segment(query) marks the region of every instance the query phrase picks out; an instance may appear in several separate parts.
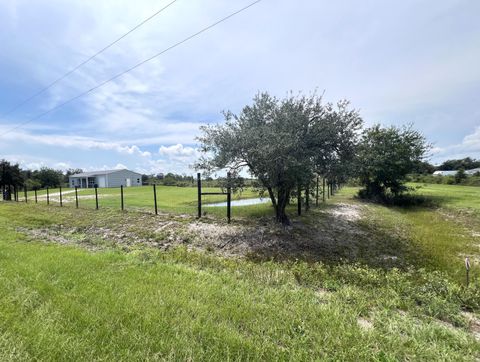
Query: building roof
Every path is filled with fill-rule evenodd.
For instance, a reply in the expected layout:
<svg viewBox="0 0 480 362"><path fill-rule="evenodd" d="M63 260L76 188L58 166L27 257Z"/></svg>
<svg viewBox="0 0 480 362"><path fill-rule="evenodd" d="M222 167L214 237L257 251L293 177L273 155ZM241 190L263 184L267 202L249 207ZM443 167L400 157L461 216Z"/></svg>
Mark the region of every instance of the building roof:
<svg viewBox="0 0 480 362"><path fill-rule="evenodd" d="M446 176L454 175L459 171L453 170L438 170L433 173L433 175L437 175Z"/></svg>
<svg viewBox="0 0 480 362"><path fill-rule="evenodd" d="M459 170L438 170L433 173L433 175L438 175L447 176L456 175L458 171ZM480 168L474 168L476 169L465 170L465 173L468 175L473 175L478 172L480 172Z"/></svg>
<svg viewBox="0 0 480 362"><path fill-rule="evenodd" d="M466 170L465 172L470 175L474 175L475 173L480 172L480 168L476 168L474 169Z"/></svg>
<svg viewBox="0 0 480 362"><path fill-rule="evenodd" d="M117 169L113 170L102 170L96 171L86 172L70 175L70 177L93 177L99 175L105 175L114 173L120 171L129 171L134 173L139 174L139 173L125 169Z"/></svg>

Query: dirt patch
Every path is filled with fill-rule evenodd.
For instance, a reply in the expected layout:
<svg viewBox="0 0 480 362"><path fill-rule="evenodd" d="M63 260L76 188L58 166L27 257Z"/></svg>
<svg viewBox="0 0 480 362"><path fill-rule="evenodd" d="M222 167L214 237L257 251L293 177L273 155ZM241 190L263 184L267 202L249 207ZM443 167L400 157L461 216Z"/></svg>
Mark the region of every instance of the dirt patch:
<svg viewBox="0 0 480 362"><path fill-rule="evenodd" d="M154 214L143 212L129 212L121 213L104 210L97 211L97 217L93 219L88 211L63 209L62 213L71 212L74 227L63 225L54 225L40 229L28 229L22 228L16 229L34 239L66 244L75 244L94 249L110 247L118 247L126 251L140 247L147 246L164 250L180 245L193 249L207 250L221 255L266 260L274 259L278 260L293 259L331 263L350 260L370 262L388 267L398 267L396 246L386 248L383 243L377 247L371 247L376 240L382 239L363 227L361 223L366 207L362 205L339 204L311 210L305 217L292 219L292 226L284 227L274 222L272 218L237 220L230 225L207 217L199 220L189 215Z"/></svg>
<svg viewBox="0 0 480 362"><path fill-rule="evenodd" d="M79 235L75 235L76 233L74 229L68 231L56 232L50 228L34 229L29 229L18 227L15 231L28 235L31 239L39 240L61 244L76 244L81 245L89 250L94 251L102 249L97 245L95 243L91 243L87 237L83 237Z"/></svg>
<svg viewBox="0 0 480 362"><path fill-rule="evenodd" d="M364 318L361 318L361 317L357 319L357 323L360 328L365 331L369 331L373 329L373 327L374 327L372 322Z"/></svg>
<svg viewBox="0 0 480 362"><path fill-rule="evenodd" d="M469 325L469 330L472 334L476 340L480 342L480 320L477 316L472 313L468 312L462 312L462 314L465 318L467 321Z"/></svg>
<svg viewBox="0 0 480 362"><path fill-rule="evenodd" d="M65 196L62 192L62 202L65 203L71 203L75 202L76 198L73 196ZM55 202L59 203L60 201L59 194L57 193L55 194L49 195L49 198L50 202ZM90 200L95 199L95 195L78 195L78 199L81 200ZM110 194L99 194L97 199L101 199L113 197L116 195ZM38 197L38 201L39 200L43 201L47 199L46 196L41 196L43 197Z"/></svg>
<svg viewBox="0 0 480 362"><path fill-rule="evenodd" d="M362 207L359 205L351 204L337 203L334 208L329 211L332 216L337 217L343 220L348 221L356 221L361 219L362 215Z"/></svg>

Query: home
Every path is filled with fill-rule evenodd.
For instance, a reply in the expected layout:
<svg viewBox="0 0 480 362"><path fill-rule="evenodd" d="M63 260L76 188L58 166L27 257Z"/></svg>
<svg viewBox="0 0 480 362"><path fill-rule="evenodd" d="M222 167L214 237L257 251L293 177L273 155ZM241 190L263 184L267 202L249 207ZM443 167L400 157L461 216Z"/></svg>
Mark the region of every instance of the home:
<svg viewBox="0 0 480 362"><path fill-rule="evenodd" d="M135 186L142 186L142 175L138 173L125 169L107 170L87 172L80 173L69 176L69 186L73 188L75 187L82 188L92 188L97 187L101 188L110 187L118 187L122 186L126 187Z"/></svg>

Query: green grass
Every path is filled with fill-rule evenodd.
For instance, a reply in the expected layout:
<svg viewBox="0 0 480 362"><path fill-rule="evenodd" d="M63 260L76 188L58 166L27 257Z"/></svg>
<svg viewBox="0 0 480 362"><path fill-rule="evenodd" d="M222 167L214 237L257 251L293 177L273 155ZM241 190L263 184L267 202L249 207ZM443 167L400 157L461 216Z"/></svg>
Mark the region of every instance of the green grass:
<svg viewBox="0 0 480 362"><path fill-rule="evenodd" d="M462 208L480 211L480 187L474 186L443 185L437 184L426 184L412 183L408 185L415 187L417 189L417 193L427 196L438 202L441 206L445 207Z"/></svg>
<svg viewBox="0 0 480 362"><path fill-rule="evenodd" d="M465 269L464 265L465 257L469 256L472 264L471 274L480 279L480 187L475 187L448 185L427 185L409 184L416 189L415 193L435 200L436 207L387 207L382 205L360 201L353 198L357 194L358 188L349 188L342 190L341 194L336 197L336 201L358 204L365 207L366 216L362 222L364 228L370 231L371 235L376 235L377 242L376 249L381 248L388 244L392 246L390 252L401 257L407 264L445 272L456 281L461 282L465 281Z"/></svg>
<svg viewBox="0 0 480 362"><path fill-rule="evenodd" d="M195 215L197 214L197 187L157 186L157 206L159 212ZM148 186L124 188L124 209L131 210L154 211L153 186ZM120 188L98 188L99 208L106 208L121 209L121 193ZM267 203L257 205L232 207L232 214L243 217L247 216L252 217L262 216L272 212L271 206ZM94 189L78 189L79 207L84 208L96 208ZM64 207L75 207L75 196L74 189L62 189L62 199ZM203 207L203 214L210 214L219 217L226 217L226 207ZM232 194L232 200L255 198L259 195L248 188L239 193ZM226 196L218 195L206 195L202 197L202 205L226 201ZM59 189L49 189L49 204L58 206L60 204ZM40 204L47 204L46 190L38 190L37 199ZM35 199L35 192L30 190L27 194L27 200L32 204ZM202 192L220 192L220 188L203 188ZM24 202L24 193L19 193L19 201Z"/></svg>
<svg viewBox="0 0 480 362"><path fill-rule="evenodd" d="M0 360L304 360L426 360L475 361L480 357L480 345L469 330L469 323L462 311L480 312L480 287L477 281L468 289L463 286L451 264L461 259L458 253L471 245L472 239L457 237L469 233L468 225L477 218L477 214L462 214L461 221L442 216L451 209L393 208L363 203L352 198L356 189L345 189L325 204L293 222L313 227L320 222L327 232L332 226L325 213L337 203L353 203L365 208L367 217L357 223L365 235L359 242L361 264L348 260L331 262L273 261L254 262L243 258L225 258L183 247L162 251L139 245L128 249L108 243L100 250L93 252L81 247L32 240L18 228L60 230L61 226L75 229L78 233L92 225L112 228L119 223L128 223L132 232L144 233L155 229L156 221L167 218L133 212L121 213L113 204L98 211L16 203L0 203ZM407 265L400 268L384 268L373 263L377 254L368 249L384 248L390 252L401 251ZM138 189L138 208L146 207L149 189ZM190 196L185 193L171 197L188 202ZM341 229L332 229L340 242L344 236ZM194 220L173 215L172 219L187 223Z"/></svg>

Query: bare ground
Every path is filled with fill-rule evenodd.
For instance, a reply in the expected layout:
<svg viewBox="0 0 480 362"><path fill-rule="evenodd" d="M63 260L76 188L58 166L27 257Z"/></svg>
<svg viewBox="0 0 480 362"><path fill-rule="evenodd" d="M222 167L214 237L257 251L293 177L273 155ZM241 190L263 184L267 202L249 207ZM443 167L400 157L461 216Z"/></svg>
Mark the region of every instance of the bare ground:
<svg viewBox="0 0 480 362"><path fill-rule="evenodd" d="M258 259L288 259L295 258L313 261L336 262L343 260L367 261L386 266L398 266L398 255L389 247L372 247L372 243L382 241L382 236L374 235L362 225L362 219L368 206L355 204L339 203L310 211L311 218L293 219L291 227L284 227L275 223L269 218L260 219L256 221L238 220L230 224L207 218L198 220L188 215L174 215L165 214L156 216L148 213L133 212L108 214L107 218L100 216L95 220L91 219L91 211L83 211L72 214L76 221L77 226L73 227L60 224L34 229L17 228L17 230L35 239L65 244L76 244L95 250L114 246L126 250L147 246L164 250L181 245L193 249L208 250L221 255L253 258Z"/></svg>

